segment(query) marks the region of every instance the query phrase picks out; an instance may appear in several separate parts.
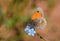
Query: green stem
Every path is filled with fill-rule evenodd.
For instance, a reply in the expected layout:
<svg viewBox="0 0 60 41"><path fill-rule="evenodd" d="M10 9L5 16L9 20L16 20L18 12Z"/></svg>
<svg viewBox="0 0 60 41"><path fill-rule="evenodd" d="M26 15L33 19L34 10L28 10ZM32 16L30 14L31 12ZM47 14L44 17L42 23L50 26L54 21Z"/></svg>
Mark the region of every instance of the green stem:
<svg viewBox="0 0 60 41"><path fill-rule="evenodd" d="M36 33L38 37L39 36L43 41L47 41L46 40L43 36L38 33Z"/></svg>

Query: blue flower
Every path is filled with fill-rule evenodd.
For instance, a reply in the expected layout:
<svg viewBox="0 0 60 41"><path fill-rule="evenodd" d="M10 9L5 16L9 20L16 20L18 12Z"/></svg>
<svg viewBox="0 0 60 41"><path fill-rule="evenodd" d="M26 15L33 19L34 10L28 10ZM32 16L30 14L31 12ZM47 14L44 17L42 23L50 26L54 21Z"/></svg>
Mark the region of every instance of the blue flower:
<svg viewBox="0 0 60 41"><path fill-rule="evenodd" d="M33 27L32 29L30 26L26 26L25 30L24 30L28 35L33 36L34 36L34 35L36 32Z"/></svg>

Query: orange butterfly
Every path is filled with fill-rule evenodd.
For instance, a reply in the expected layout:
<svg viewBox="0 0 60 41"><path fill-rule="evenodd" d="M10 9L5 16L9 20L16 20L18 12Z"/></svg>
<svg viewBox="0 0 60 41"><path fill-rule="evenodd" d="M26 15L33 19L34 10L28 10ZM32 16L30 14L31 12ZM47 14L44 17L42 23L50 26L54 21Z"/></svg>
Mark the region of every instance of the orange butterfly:
<svg viewBox="0 0 60 41"><path fill-rule="evenodd" d="M31 19L32 20L37 23L38 27L37 25L37 28L44 29L45 28L47 23L46 24L46 19L44 18L44 14L42 9L41 8L37 8L35 12L32 14ZM35 23L34 22L34 24L35 24Z"/></svg>

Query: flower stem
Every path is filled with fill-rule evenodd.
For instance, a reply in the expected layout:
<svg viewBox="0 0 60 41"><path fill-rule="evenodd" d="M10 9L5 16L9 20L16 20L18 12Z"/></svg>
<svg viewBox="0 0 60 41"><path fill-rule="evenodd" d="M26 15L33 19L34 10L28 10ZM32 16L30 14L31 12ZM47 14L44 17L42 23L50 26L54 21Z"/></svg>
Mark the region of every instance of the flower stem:
<svg viewBox="0 0 60 41"><path fill-rule="evenodd" d="M43 36L38 33L36 33L38 37L39 35L40 39L44 40L42 41L46 41L46 40Z"/></svg>

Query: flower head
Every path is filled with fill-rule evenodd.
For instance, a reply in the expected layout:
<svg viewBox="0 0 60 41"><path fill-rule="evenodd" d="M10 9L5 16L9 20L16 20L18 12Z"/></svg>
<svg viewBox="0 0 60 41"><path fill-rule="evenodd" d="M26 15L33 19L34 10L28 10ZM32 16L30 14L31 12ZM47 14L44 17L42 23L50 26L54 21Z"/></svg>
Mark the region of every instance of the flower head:
<svg viewBox="0 0 60 41"><path fill-rule="evenodd" d="M28 35L33 36L35 36L33 35L37 32L33 29L35 28L30 28L30 26L26 26L25 30L24 30Z"/></svg>

